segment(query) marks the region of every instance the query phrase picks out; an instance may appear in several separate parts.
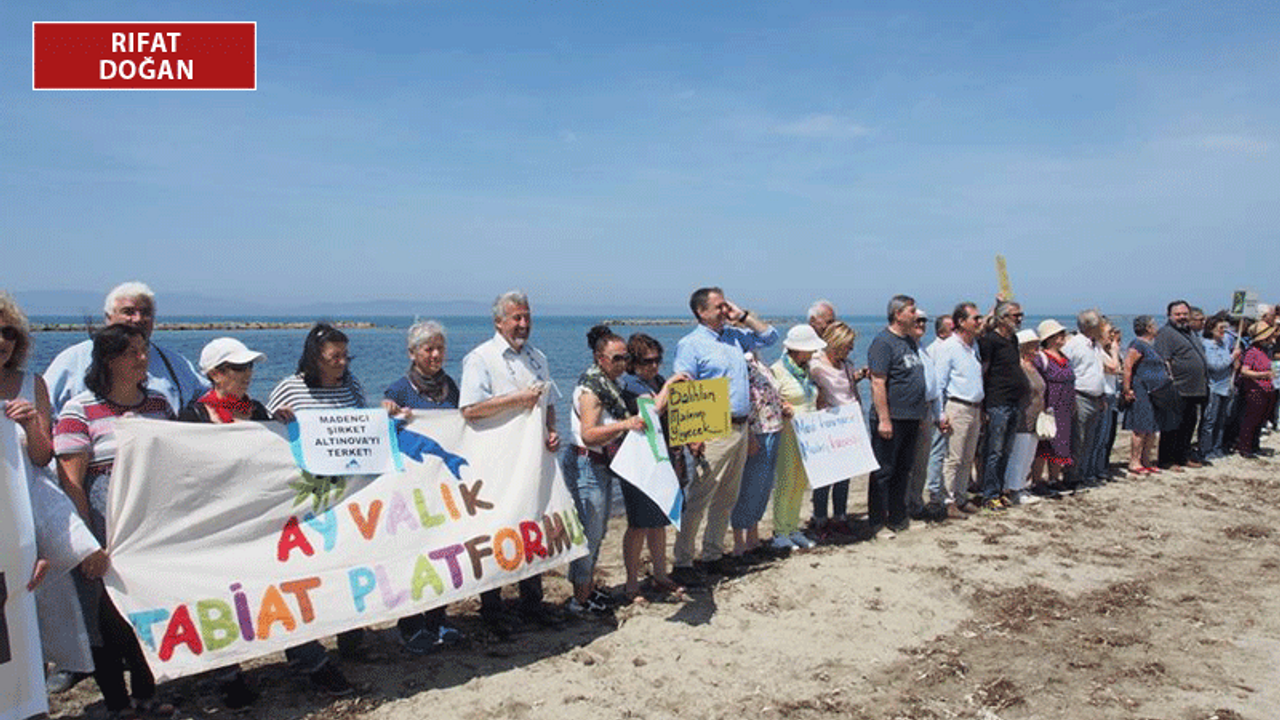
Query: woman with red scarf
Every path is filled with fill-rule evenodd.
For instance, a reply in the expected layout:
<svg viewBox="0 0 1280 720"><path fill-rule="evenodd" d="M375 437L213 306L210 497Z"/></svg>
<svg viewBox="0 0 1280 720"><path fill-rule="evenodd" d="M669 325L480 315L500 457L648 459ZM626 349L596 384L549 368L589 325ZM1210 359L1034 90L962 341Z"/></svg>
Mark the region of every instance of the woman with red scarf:
<svg viewBox="0 0 1280 720"><path fill-rule="evenodd" d="M210 341L201 352L200 369L211 381L212 389L181 410L179 420L194 422L228 423L240 420L266 421L272 418L261 403L248 397L248 390L252 380L254 363L265 360L265 354L251 350L235 338L225 337Z"/></svg>
<svg viewBox="0 0 1280 720"><path fill-rule="evenodd" d="M254 363L266 360L265 354L251 350L235 338L223 337L210 341L201 352L200 369L211 381L212 389L183 408L178 415L179 421L222 424L245 420L266 421L272 418L261 403L248 397L248 389L252 380ZM228 708L238 710L252 705L259 695L248 684L238 664L214 672L219 694Z"/></svg>

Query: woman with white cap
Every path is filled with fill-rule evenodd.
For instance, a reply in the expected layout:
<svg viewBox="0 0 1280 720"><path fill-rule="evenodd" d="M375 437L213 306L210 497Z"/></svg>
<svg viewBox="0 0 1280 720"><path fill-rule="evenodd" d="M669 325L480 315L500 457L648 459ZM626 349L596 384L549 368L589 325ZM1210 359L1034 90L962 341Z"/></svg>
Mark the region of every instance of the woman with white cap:
<svg viewBox="0 0 1280 720"><path fill-rule="evenodd" d="M200 369L210 380L212 387L209 391L182 409L179 415L180 420L191 422L227 423L242 420L264 421L272 419L265 407L259 402L248 397L248 390L253 377L254 363L264 361L267 357L263 353L251 350L240 341L229 336L211 340L202 350L200 358Z"/></svg>
<svg viewBox="0 0 1280 720"><path fill-rule="evenodd" d="M797 438L791 423L784 423L775 466L774 499L774 546L780 548L790 547L811 548L815 543L800 530L799 515L808 483ZM816 410L818 391L808 372L808 364L816 352L825 349L826 344L807 323L793 326L788 332L784 341L785 354L770 367L781 395L793 413L812 412Z"/></svg>
<svg viewBox="0 0 1280 720"><path fill-rule="evenodd" d="M1072 430L1076 405L1074 372L1071 362L1061 351L1068 338L1066 328L1053 318L1040 322L1037 330L1042 350L1032 361L1046 384L1045 405L1053 411L1056 424L1056 433L1051 440L1040 441L1037 462L1047 462L1050 490L1060 490L1062 470L1072 464Z"/></svg>
<svg viewBox="0 0 1280 720"><path fill-rule="evenodd" d="M1038 497L1027 492L1026 487L1035 458L1038 441L1036 430L1036 421L1045 406L1045 382L1033 363L1039 347L1039 337L1034 329L1024 329L1016 333L1022 369L1030 386L1029 391L1024 397L1016 432L1007 462L1004 483L1006 497L1014 504L1028 504L1038 501Z"/></svg>

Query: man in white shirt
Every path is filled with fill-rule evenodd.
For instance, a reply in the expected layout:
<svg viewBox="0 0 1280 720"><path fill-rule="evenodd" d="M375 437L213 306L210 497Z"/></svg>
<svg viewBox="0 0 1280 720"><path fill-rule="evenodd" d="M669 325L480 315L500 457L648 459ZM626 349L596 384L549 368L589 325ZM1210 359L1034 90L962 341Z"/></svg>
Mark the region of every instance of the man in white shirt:
<svg viewBox="0 0 1280 720"><path fill-rule="evenodd" d="M104 316L107 324L123 324L133 326L143 331L151 348L149 360L147 385L149 389L164 395L175 413L207 392L210 387L209 381L188 359L176 351L164 348L150 341L155 322L156 305L154 292L145 284L135 281L119 284L108 293L104 302ZM91 362L93 341L89 339L65 349L56 356L43 375L49 390L52 409L56 417L68 399L85 390L84 377Z"/></svg>
<svg viewBox="0 0 1280 720"><path fill-rule="evenodd" d="M1106 389L1105 374L1116 370L1104 347L1102 315L1096 309L1081 311L1077 317L1078 332L1062 348L1063 355L1071 361L1075 377L1076 413L1072 430L1072 465L1069 471L1068 485L1088 487L1096 486L1105 468L1096 468L1093 450L1098 442L1103 416Z"/></svg>
<svg viewBox="0 0 1280 720"><path fill-rule="evenodd" d="M470 421L511 413L526 412L538 407L545 408L545 430L544 440L546 451L554 453L559 449L560 440L556 427L555 402L560 396L550 376L546 355L528 343L531 327L531 314L527 296L519 291L508 291L496 299L492 308L495 328L495 336L475 348L464 357L459 392L459 406L464 417ZM481 617L498 637L507 637L518 623L505 608L499 588L481 593ZM541 576L535 576L519 582L522 613L526 618L543 625L553 626L559 623L543 605Z"/></svg>
<svg viewBox="0 0 1280 720"><path fill-rule="evenodd" d="M984 397L983 371L976 339L982 327L982 313L973 302L965 302L957 305L952 315L956 330L951 337L939 344L933 358L940 396L943 404L938 419L939 430L949 434L947 455L939 488L933 488L933 501L945 501L948 518L958 519L979 509L968 498L968 488L982 423L982 405ZM995 502L990 509L1003 509L1003 504Z"/></svg>

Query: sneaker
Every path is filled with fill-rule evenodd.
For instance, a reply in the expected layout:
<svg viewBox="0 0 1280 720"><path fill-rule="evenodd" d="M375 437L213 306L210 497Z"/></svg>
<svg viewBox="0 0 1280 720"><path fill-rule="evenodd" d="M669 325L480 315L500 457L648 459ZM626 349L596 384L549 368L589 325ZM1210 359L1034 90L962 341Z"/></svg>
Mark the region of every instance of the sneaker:
<svg viewBox="0 0 1280 720"><path fill-rule="evenodd" d="M592 592L589 598L590 601L602 606L610 608L617 606L618 600L613 595L598 587L592 590Z"/></svg>
<svg viewBox="0 0 1280 720"><path fill-rule="evenodd" d="M46 687L49 694L60 694L68 691L85 679L91 676L89 673L85 673L62 670L53 673L46 678Z"/></svg>
<svg viewBox="0 0 1280 720"><path fill-rule="evenodd" d="M959 506L959 508L962 512L970 514L977 513L980 508L971 501L966 501L965 503Z"/></svg>
<svg viewBox="0 0 1280 720"><path fill-rule="evenodd" d="M437 631L437 638L436 645L440 647L457 647L467 644L467 638L459 629L444 625L440 625Z"/></svg>
<svg viewBox="0 0 1280 720"><path fill-rule="evenodd" d="M784 535L775 535L769 544L774 550L789 552L792 550L796 549L796 545L792 542L788 536Z"/></svg>
<svg viewBox="0 0 1280 720"><path fill-rule="evenodd" d="M1040 502L1042 498L1024 491L1020 491L1014 495L1011 496L1015 504L1021 506L1034 504Z"/></svg>
<svg viewBox="0 0 1280 720"><path fill-rule="evenodd" d="M340 697L348 695L354 692L354 688L345 676L332 661L327 661L321 667L310 674L310 681L318 689L333 697Z"/></svg>
<svg viewBox="0 0 1280 720"><path fill-rule="evenodd" d="M787 538L798 548L803 549L807 549L815 547L816 543L807 536L801 531L797 530L790 534Z"/></svg>
<svg viewBox="0 0 1280 720"><path fill-rule="evenodd" d="M441 645L438 634L426 629L422 629L413 633L407 638L402 638L402 642L406 650L412 654L417 655L425 655L433 653L440 649Z"/></svg>
<svg viewBox="0 0 1280 720"><path fill-rule="evenodd" d="M946 505L946 518L953 520L968 520L968 514L954 504L950 503Z"/></svg>
<svg viewBox="0 0 1280 720"><path fill-rule="evenodd" d="M590 597L585 601L581 601L571 597L565 605L564 609L566 613L575 617L582 618L590 616L598 616L607 615L610 611L609 607L596 601L594 597Z"/></svg>
<svg viewBox="0 0 1280 720"><path fill-rule="evenodd" d="M1006 505L997 497L993 497L983 501L982 509L990 511L1003 511L1007 509Z"/></svg>

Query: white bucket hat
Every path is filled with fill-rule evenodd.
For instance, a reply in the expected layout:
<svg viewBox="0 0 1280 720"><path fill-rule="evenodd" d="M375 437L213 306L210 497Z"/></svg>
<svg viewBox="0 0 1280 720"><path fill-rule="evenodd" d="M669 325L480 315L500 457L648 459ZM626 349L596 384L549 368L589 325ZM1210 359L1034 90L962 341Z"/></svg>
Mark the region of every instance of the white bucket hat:
<svg viewBox="0 0 1280 720"><path fill-rule="evenodd" d="M827 348L827 343L820 338L812 327L806 323L793 326L788 331L783 344L786 349L803 352L814 352Z"/></svg>

